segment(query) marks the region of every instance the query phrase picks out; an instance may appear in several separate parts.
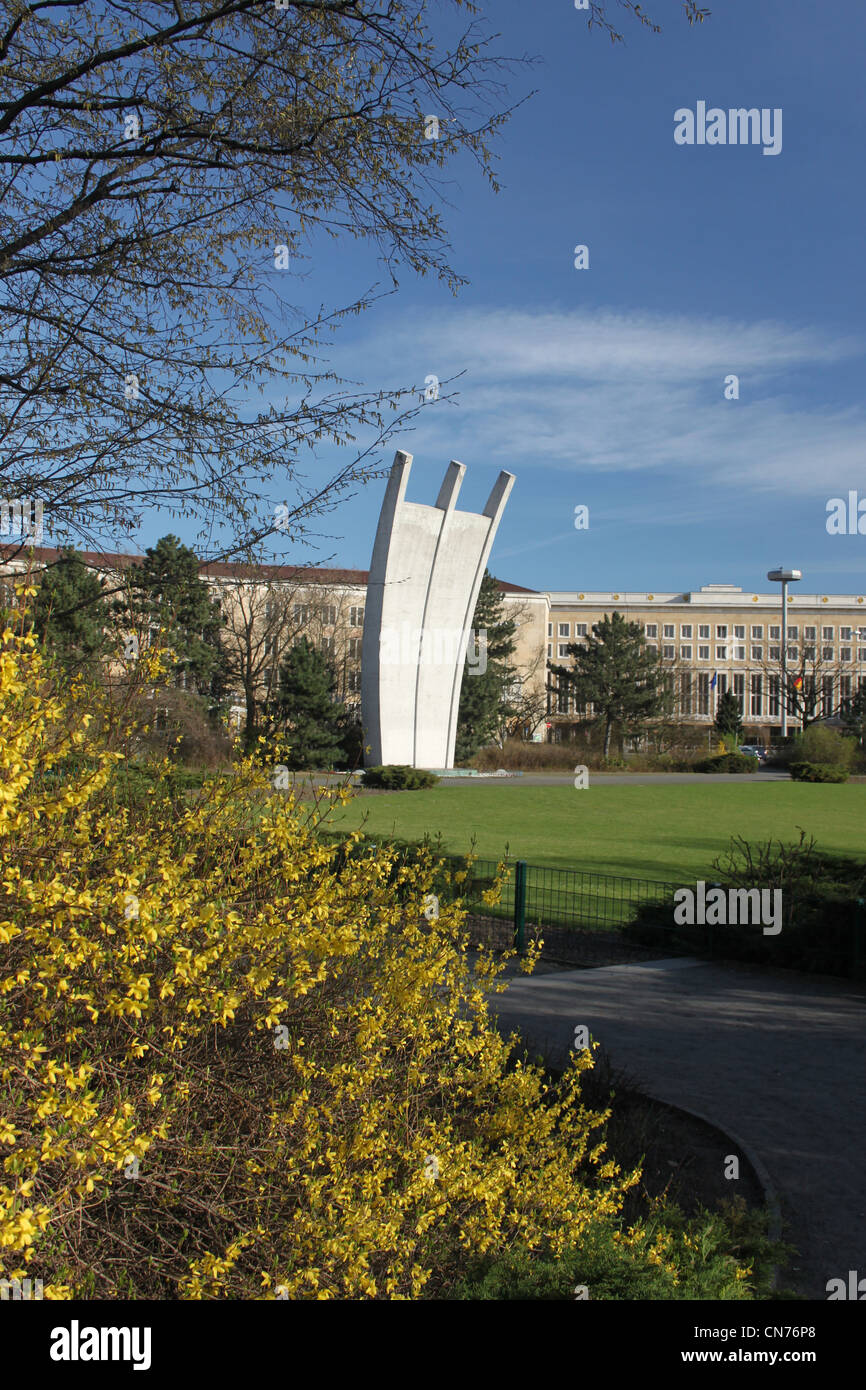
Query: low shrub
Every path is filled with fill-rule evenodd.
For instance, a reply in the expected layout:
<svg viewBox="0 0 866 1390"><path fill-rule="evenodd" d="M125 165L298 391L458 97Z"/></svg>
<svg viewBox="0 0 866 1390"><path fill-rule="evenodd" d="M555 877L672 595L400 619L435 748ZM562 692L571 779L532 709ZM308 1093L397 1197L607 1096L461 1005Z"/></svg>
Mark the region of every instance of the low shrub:
<svg viewBox="0 0 866 1390"><path fill-rule="evenodd" d="M799 843L791 844L773 841L753 845L736 836L725 856L717 857L705 879L715 887L781 891L782 930L776 935L764 935L761 924L748 922L734 925L678 925L674 920L674 900L641 903L632 922L621 930L628 941L670 952L734 960L854 978L862 971L857 941L863 929L862 900L866 891L866 864L856 859L820 852L802 831Z"/></svg>
<svg viewBox="0 0 866 1390"><path fill-rule="evenodd" d="M722 773L729 774L752 773L758 770L760 763L758 758L738 753L728 753L697 761L691 766L694 771L700 773Z"/></svg>
<svg viewBox="0 0 866 1390"><path fill-rule="evenodd" d="M364 771L361 781L363 786L388 790L412 790L429 788L438 783L439 779L434 773L406 765L383 765L369 768Z"/></svg>
<svg viewBox="0 0 866 1390"><path fill-rule="evenodd" d="M803 761L789 764L789 772L792 780L807 782L832 783L841 783L847 781L850 774L846 768L836 765L819 764Z"/></svg>

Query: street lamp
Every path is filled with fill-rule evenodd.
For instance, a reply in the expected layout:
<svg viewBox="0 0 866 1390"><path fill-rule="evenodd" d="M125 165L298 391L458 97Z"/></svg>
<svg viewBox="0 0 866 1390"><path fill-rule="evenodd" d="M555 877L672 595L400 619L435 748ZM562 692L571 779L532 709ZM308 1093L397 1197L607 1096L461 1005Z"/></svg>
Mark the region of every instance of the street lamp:
<svg viewBox="0 0 866 1390"><path fill-rule="evenodd" d="M787 683L787 587L789 582L795 582L802 579L802 572L795 569L778 568L768 572L767 577L771 582L781 582L782 623L781 628L781 736L784 740L787 736L787 706L788 700Z"/></svg>

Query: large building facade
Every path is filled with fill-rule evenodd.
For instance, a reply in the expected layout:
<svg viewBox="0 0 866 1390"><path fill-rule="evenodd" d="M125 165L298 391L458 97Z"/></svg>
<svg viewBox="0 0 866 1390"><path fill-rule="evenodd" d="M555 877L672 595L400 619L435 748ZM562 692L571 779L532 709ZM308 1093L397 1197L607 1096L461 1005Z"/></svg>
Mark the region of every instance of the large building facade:
<svg viewBox="0 0 866 1390"><path fill-rule="evenodd" d="M521 711L514 731L538 741L567 739L593 711L576 708L570 690L559 689L549 667L572 665L566 648L585 639L604 616L616 612L642 628L648 647L657 650L675 695L675 717L686 723L711 726L720 696L728 689L737 698L746 731L768 743L779 733L781 709L781 594L753 593L731 584L708 584L696 590L676 592L538 591L499 581L505 612L516 624L510 695ZM204 562L199 569L219 606L230 663L231 712L235 725L243 722L250 698L262 699L275 690L280 661L290 646L305 636L330 657L337 676L336 698L360 711L361 659L367 597L368 571ZM866 683L866 595L793 593L788 596L788 667L813 694L814 718L833 718ZM30 565L35 571L57 559L57 550L38 549L11 557L0 553L0 587ZM99 575L116 582L137 560L133 555L85 553L84 560ZM791 727L798 725L796 709L789 706Z"/></svg>

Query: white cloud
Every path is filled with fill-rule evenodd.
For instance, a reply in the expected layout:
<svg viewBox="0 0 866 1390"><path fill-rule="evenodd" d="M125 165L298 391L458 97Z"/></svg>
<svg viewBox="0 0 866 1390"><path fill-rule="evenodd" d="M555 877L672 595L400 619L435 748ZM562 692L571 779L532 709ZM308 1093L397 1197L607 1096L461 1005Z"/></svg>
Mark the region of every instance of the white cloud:
<svg viewBox="0 0 866 1390"><path fill-rule="evenodd" d="M446 312L391 318L386 328L358 341L351 350L355 376L359 359L370 384L414 378L420 387L429 372L444 382L462 371L457 408L442 399L424 408L410 449L525 470L537 465L581 474L652 471L758 493L815 494L857 485L866 448L866 414L859 403L833 409L823 404L822 374L835 364L857 358L864 348L858 340L770 321L748 323L635 313L463 309L459 306ZM725 377L733 372L740 378L740 400L724 400ZM814 372L814 396L801 391ZM796 372L799 394L794 396L791 372Z"/></svg>

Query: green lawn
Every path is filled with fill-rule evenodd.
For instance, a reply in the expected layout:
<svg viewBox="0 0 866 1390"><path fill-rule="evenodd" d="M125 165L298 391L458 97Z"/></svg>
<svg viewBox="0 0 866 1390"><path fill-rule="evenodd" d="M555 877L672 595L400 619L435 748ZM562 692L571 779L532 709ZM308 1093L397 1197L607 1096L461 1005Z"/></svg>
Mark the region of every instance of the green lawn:
<svg viewBox="0 0 866 1390"><path fill-rule="evenodd" d="M733 834L758 842L771 838L797 842L800 827L815 838L819 848L866 858L866 784L819 785L783 781L757 784L621 784L577 790L571 786L525 787L510 785L460 786L359 797L328 819L334 827L357 827L366 816L366 831L414 840L441 831L443 848L463 853L475 834L477 855L495 859L508 845L511 857L537 864L586 869L634 877L679 880L684 871L698 877L708 872L715 855L726 849Z"/></svg>

